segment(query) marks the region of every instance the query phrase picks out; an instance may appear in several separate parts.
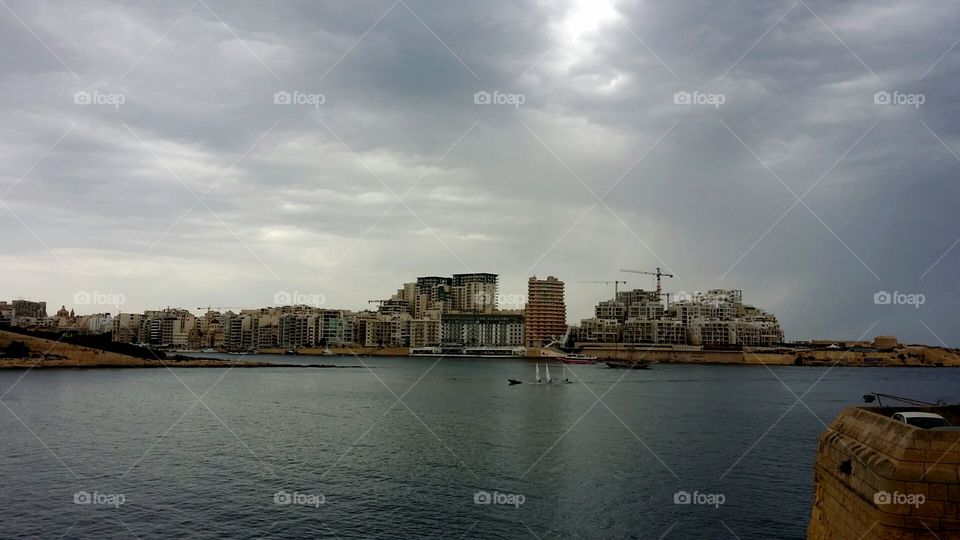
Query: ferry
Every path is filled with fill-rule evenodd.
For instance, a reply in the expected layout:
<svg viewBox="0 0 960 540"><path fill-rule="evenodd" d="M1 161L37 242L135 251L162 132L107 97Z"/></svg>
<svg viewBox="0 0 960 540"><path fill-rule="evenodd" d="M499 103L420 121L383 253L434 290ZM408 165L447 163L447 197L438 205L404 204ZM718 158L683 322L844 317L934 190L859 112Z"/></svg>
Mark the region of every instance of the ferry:
<svg viewBox="0 0 960 540"><path fill-rule="evenodd" d="M571 354L573 353L557 358L557 363L568 364L594 364L597 360L596 356L581 354Z"/></svg>

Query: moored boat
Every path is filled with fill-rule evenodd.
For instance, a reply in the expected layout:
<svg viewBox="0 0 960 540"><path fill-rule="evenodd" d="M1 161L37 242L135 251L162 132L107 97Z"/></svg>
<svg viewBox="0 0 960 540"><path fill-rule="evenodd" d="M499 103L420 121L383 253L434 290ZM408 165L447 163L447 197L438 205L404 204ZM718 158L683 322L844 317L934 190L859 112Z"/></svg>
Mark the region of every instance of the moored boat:
<svg viewBox="0 0 960 540"><path fill-rule="evenodd" d="M597 363L603 367L614 369L648 369L651 362L647 361L638 361L634 362L614 360L605 360Z"/></svg>

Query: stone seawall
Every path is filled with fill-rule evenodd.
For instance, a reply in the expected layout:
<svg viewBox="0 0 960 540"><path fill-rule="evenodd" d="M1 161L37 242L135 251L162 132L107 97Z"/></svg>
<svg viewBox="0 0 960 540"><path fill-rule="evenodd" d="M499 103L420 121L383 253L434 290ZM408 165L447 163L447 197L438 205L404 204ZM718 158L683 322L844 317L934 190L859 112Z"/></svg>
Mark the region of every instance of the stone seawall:
<svg viewBox="0 0 960 540"><path fill-rule="evenodd" d="M841 350L827 350L783 352L719 351L688 351L648 350L640 346L616 346L608 344L580 344L583 353L606 359L633 361L643 360L666 363L741 364L832 366L832 365L866 367L884 366L889 367L915 367L960 366L960 356L952 350L932 347L912 347L880 352L865 352Z"/></svg>
<svg viewBox="0 0 960 540"><path fill-rule="evenodd" d="M894 411L921 410L940 413L954 425L960 424L960 406L925 408L846 408L820 436L814 468L815 488L812 515L808 528L808 540L877 538L882 539L960 539L960 521L958 517L960 456L960 432L923 430L890 419Z"/></svg>

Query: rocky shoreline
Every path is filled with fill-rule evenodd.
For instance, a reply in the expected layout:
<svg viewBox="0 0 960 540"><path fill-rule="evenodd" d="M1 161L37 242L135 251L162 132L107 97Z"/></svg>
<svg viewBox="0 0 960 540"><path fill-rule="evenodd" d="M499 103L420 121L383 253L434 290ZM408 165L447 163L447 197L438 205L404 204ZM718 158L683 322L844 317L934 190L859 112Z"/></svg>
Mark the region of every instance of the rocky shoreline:
<svg viewBox="0 0 960 540"><path fill-rule="evenodd" d="M329 369L346 368L358 368L363 369L368 366L356 365L306 364L273 363L265 362L222 361L210 361L206 360L188 361L128 363L80 363L68 361L57 361L35 362L27 360L14 360L6 362L0 362L0 370L58 369L134 369L179 368L288 368L325 368Z"/></svg>
<svg viewBox="0 0 960 540"><path fill-rule="evenodd" d="M12 343L20 351L19 355L0 358L0 370L59 369L118 369L141 368L268 368L272 367L289 368L363 368L363 365L347 365L296 363L277 363L252 360L203 358L180 356L164 358L157 356L150 358L143 358L41 338L8 332L0 331L0 350L10 352Z"/></svg>

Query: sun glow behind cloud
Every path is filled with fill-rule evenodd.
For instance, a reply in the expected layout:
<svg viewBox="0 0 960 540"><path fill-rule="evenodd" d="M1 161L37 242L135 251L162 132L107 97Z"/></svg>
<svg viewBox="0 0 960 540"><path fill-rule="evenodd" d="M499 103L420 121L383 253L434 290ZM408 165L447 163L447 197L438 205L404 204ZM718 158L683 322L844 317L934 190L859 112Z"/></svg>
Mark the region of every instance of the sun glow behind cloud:
<svg viewBox="0 0 960 540"><path fill-rule="evenodd" d="M605 29L620 16L615 6L615 0L572 0L560 19L553 26L553 31L557 35L552 56L545 64L550 70L560 74L567 74L575 70L577 66L594 55L597 43Z"/></svg>
<svg viewBox="0 0 960 540"><path fill-rule="evenodd" d="M616 19L619 15L615 7L615 0L573 0L562 21L559 26L568 42L579 42L589 39L589 35L595 32L604 24Z"/></svg>

